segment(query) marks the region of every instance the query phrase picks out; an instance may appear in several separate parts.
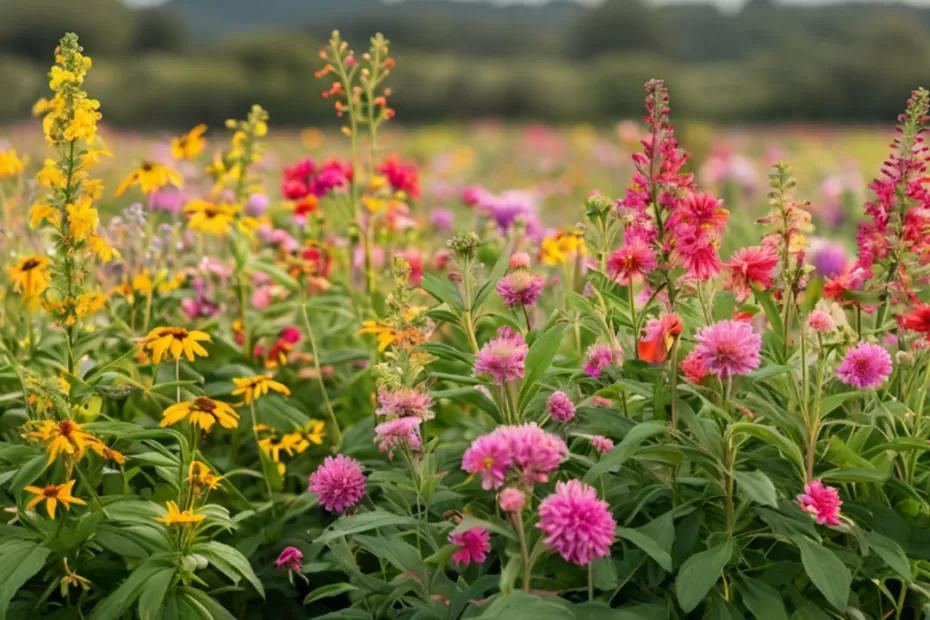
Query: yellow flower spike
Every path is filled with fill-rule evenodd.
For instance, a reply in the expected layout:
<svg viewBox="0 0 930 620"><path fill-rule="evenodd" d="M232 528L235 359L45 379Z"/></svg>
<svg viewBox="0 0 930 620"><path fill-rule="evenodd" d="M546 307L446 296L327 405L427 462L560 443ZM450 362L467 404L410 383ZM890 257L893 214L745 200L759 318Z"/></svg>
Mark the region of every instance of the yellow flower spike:
<svg viewBox="0 0 930 620"><path fill-rule="evenodd" d="M176 137L171 140L171 153L173 158L180 160L196 158L206 147L206 141L203 136L207 129L206 124L198 124L186 134L181 136Z"/></svg>
<svg viewBox="0 0 930 620"><path fill-rule="evenodd" d="M46 220L56 228L59 228L61 223L61 215L59 210L47 204L40 203L32 206L30 210L30 227L34 229L39 227Z"/></svg>
<svg viewBox="0 0 930 620"><path fill-rule="evenodd" d="M99 215L97 210L92 207L92 200L87 196L83 196L76 201L76 203L66 205L67 219L69 226L68 232L70 237L76 241L83 241L87 239L95 232L99 222Z"/></svg>
<svg viewBox="0 0 930 620"><path fill-rule="evenodd" d="M243 396L247 405L272 391L288 396L291 394L289 388L283 384L274 380L269 375L258 375L252 377L231 379L237 387L231 393L235 396Z"/></svg>
<svg viewBox="0 0 930 620"><path fill-rule="evenodd" d="M36 174L36 181L40 186L52 189L64 187L67 181L67 177L61 169L56 161L52 159L46 159L43 164L43 168Z"/></svg>
<svg viewBox="0 0 930 620"><path fill-rule="evenodd" d="M192 509L181 511L176 502L172 501L167 501L166 506L167 514L154 520L167 526L188 526L195 525L206 519L206 515L198 514Z"/></svg>
<svg viewBox="0 0 930 620"><path fill-rule="evenodd" d="M40 487L32 485L25 486L24 490L35 495L26 505L26 509L30 510L37 506L40 502L46 502L46 507L48 514L51 519L55 519L56 508L59 503L67 510L70 510L71 504L86 505L85 501L72 495L72 490L76 480L72 480L60 485L48 485L44 487Z"/></svg>
<svg viewBox="0 0 930 620"><path fill-rule="evenodd" d="M157 365L169 356L176 361L185 356L189 362L193 362L196 356L207 357L209 353L198 343L211 341L210 336L204 332L196 330L189 330L179 327L157 327L152 330L141 340L140 347L144 350L151 351L152 362Z"/></svg>
<svg viewBox="0 0 930 620"><path fill-rule="evenodd" d="M114 195L121 196L129 187L138 185L142 192L148 194L169 185L183 187L183 178L174 170L162 164L145 161L120 183Z"/></svg>
<svg viewBox="0 0 930 620"><path fill-rule="evenodd" d="M14 291L21 294L26 300L35 301L49 286L51 279L48 269L49 259L45 256L28 256L20 259L13 267L8 270Z"/></svg>
<svg viewBox="0 0 930 620"><path fill-rule="evenodd" d="M233 429L238 427L239 415L228 403L201 396L189 401L178 403L165 409L160 425L164 427L172 425L186 419L192 424L200 428L208 434L216 422L223 428Z"/></svg>

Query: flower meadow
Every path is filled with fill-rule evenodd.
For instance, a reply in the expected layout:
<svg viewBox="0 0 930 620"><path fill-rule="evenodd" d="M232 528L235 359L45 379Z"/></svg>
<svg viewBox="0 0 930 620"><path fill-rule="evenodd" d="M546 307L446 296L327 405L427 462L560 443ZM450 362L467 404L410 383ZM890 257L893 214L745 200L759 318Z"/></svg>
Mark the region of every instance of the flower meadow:
<svg viewBox="0 0 930 620"><path fill-rule="evenodd" d="M930 382L930 152L925 142L930 93L916 89L906 102L885 161L856 210L855 253L816 236L815 223L834 230L845 213L803 200L788 162L772 161L767 192L735 157L715 152L697 174L673 121L669 90L660 79L645 83L643 122L629 126L628 186L616 195L593 191L546 212L525 188L444 183L439 193L426 174L445 170L390 152L382 143L392 119L390 44L379 34L358 54L335 32L318 60L316 75L345 135L333 153L279 160L271 146L268 113L257 103L220 129L199 125L159 146L156 157L136 160L111 147L97 128L107 110L90 89L93 63L73 33L63 36L48 73L49 95L35 104L45 144L28 149L0 142L0 196L4 277L0 331L0 618L548 618L655 620L666 618L915 618L930 613L930 412L926 412ZM839 201L845 181L833 176L823 192ZM761 214L739 207L753 191L766 208ZM114 183L99 174L108 165L121 171Z"/></svg>

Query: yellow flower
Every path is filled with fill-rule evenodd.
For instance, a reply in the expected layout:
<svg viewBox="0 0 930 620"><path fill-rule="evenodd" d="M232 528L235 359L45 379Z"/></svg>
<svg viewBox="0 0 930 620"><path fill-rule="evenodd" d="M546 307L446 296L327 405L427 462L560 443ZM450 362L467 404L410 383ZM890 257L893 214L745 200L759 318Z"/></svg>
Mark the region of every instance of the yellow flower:
<svg viewBox="0 0 930 620"><path fill-rule="evenodd" d="M194 159L202 152L206 145L206 141L203 136L207 129L206 124L198 124L185 135L173 138L171 142L171 150L172 156L176 159Z"/></svg>
<svg viewBox="0 0 930 620"><path fill-rule="evenodd" d="M48 204L40 203L32 206L30 212L30 227L34 229L38 227L43 221L47 221L57 228L60 228L61 218L61 214L59 209L55 208Z"/></svg>
<svg viewBox="0 0 930 620"><path fill-rule="evenodd" d="M196 487L206 488L214 490L220 487L220 478L214 474L206 464L195 460L191 462L188 480Z"/></svg>
<svg viewBox="0 0 930 620"><path fill-rule="evenodd" d="M266 375L258 375L253 377L243 378L232 378L237 387L232 391L232 395L237 396L244 396L246 405L273 391L287 396L291 393L288 387Z"/></svg>
<svg viewBox="0 0 930 620"><path fill-rule="evenodd" d="M179 187L183 186L183 179L178 173L164 165L152 162L144 161L141 166L132 172L119 186L116 191L116 196L121 196L131 185L138 185L143 192L148 194L168 185Z"/></svg>
<svg viewBox="0 0 930 620"><path fill-rule="evenodd" d="M198 343L211 341L210 336L204 332L195 330L189 330L179 327L156 327L145 336L140 345L143 350L150 349L152 358L154 364L159 364L168 354L176 361L185 356L189 362L193 362L196 356L206 357L209 353Z"/></svg>
<svg viewBox="0 0 930 620"><path fill-rule="evenodd" d="M55 189L64 187L67 182L67 178L65 174L58 165L56 161L52 159L46 159L41 170L37 173L36 178L37 183L43 187Z"/></svg>
<svg viewBox="0 0 930 620"><path fill-rule="evenodd" d="M583 238L579 235L573 232L569 233L560 232L545 238L542 242L541 253L542 260L546 265L553 266L565 263L579 254L583 256L586 254L586 250Z"/></svg>
<svg viewBox="0 0 930 620"><path fill-rule="evenodd" d="M44 487L40 487L32 485L25 486L24 490L35 495L26 505L26 509L32 509L44 500L46 503L46 508L50 518L54 519L57 506L59 502L66 510L70 510L70 504L86 505L85 501L72 495L72 490L76 480L72 480L60 485L48 485Z"/></svg>
<svg viewBox="0 0 930 620"><path fill-rule="evenodd" d="M114 255L114 250L105 239L96 235L93 235L87 240L91 250L100 261L105 263L111 261Z"/></svg>
<svg viewBox="0 0 930 620"><path fill-rule="evenodd" d="M184 212L190 216L188 224L190 229L204 232L216 236L225 236L240 210L239 206L226 203L215 203L195 198L184 207Z"/></svg>
<svg viewBox="0 0 930 620"><path fill-rule="evenodd" d="M149 270L146 269L140 274L133 276L131 283L133 289L143 294L151 293L154 287L152 279Z"/></svg>
<svg viewBox="0 0 930 620"><path fill-rule="evenodd" d="M166 504L167 513L162 517L156 518L155 520L167 526L185 526L194 525L204 520L206 516L202 514L198 514L192 509L181 511L175 501L168 501Z"/></svg>
<svg viewBox="0 0 930 620"><path fill-rule="evenodd" d="M97 437L83 430L81 425L71 420L65 419L60 421L46 420L39 422L37 430L27 433L27 438L45 443L49 454L48 464L54 462L61 453L73 456L79 459L83 456L85 449L101 442Z"/></svg>
<svg viewBox="0 0 930 620"><path fill-rule="evenodd" d="M125 464L126 460L125 455L118 451L109 447L101 441L98 440L90 444L91 449L103 459L112 461L120 465Z"/></svg>
<svg viewBox="0 0 930 620"><path fill-rule="evenodd" d="M67 597L70 587L79 587L83 590L88 590L91 585L90 580L80 575L76 571L70 570L68 559L67 557L63 559L64 575L61 579L60 589L63 596Z"/></svg>
<svg viewBox="0 0 930 620"><path fill-rule="evenodd" d="M112 157L112 153L106 149L88 149L81 157L82 168L87 169L97 165L102 157Z"/></svg>
<svg viewBox="0 0 930 620"><path fill-rule="evenodd" d="M216 422L225 428L232 429L238 426L239 416L230 404L200 396L191 401L187 401L175 404L167 408L163 413L163 418L160 425L164 427L175 424L185 419L189 419L190 423L201 428L208 433Z"/></svg>
<svg viewBox="0 0 930 620"><path fill-rule="evenodd" d="M20 259L15 266L9 269L9 274L15 291L22 294L26 300L35 300L48 288L51 278L48 271L49 259L44 256L28 256Z"/></svg>
<svg viewBox="0 0 930 620"><path fill-rule="evenodd" d="M100 292L81 293L75 300L74 308L76 316L83 317L95 313L104 307L106 302L106 297Z"/></svg>
<svg viewBox="0 0 930 620"><path fill-rule="evenodd" d="M375 334L377 337L379 351L384 351L393 343L397 340L397 331L393 328L383 323L372 320L367 320L362 322L362 327L355 335L370 334Z"/></svg>
<svg viewBox="0 0 930 620"><path fill-rule="evenodd" d="M23 163L19 158L15 149L9 149L5 150L0 150L0 178L18 175L23 171Z"/></svg>
<svg viewBox="0 0 930 620"><path fill-rule="evenodd" d="M77 241L82 241L88 238L95 232L99 222L99 216L97 210L92 207L92 202L90 198L85 196L81 198L74 204L69 204L66 206L67 218L69 225L69 234L71 238Z"/></svg>

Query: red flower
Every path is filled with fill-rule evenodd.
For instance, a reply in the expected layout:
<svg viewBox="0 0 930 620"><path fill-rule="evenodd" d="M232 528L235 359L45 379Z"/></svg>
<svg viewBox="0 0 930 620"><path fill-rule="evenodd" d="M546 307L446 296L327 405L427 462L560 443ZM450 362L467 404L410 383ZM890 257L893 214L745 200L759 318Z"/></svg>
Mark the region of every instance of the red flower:
<svg viewBox="0 0 930 620"><path fill-rule="evenodd" d="M901 328L923 334L930 340L930 304L921 304L916 306L907 313L897 317L898 323Z"/></svg>
<svg viewBox="0 0 930 620"><path fill-rule="evenodd" d="M395 154L388 159L378 167L378 171L386 177L394 191L402 191L412 197L418 197L420 194L417 169L415 165L411 163L401 162Z"/></svg>

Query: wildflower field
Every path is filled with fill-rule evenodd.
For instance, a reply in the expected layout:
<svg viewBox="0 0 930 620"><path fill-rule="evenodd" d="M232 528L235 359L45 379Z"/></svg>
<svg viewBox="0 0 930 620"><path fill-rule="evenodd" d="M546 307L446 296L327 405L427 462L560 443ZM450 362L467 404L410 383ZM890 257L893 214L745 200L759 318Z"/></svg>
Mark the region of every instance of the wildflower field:
<svg viewBox="0 0 930 620"><path fill-rule="evenodd" d="M918 618L930 613L930 411L930 181L925 133L930 93L914 89L894 128L720 128L675 123L667 85L658 78L645 83L643 117L611 128L473 125L417 128L399 125L391 106L392 56L380 34L356 53L336 32L315 63L321 90L339 121L340 131L277 131L259 102L222 127L197 126L178 136L137 135L99 127L107 111L85 82L94 64L72 33L51 53L47 96L34 105L39 122L0 130L1 289L0 306L0 618L118 619L344 618L721 619Z"/></svg>

